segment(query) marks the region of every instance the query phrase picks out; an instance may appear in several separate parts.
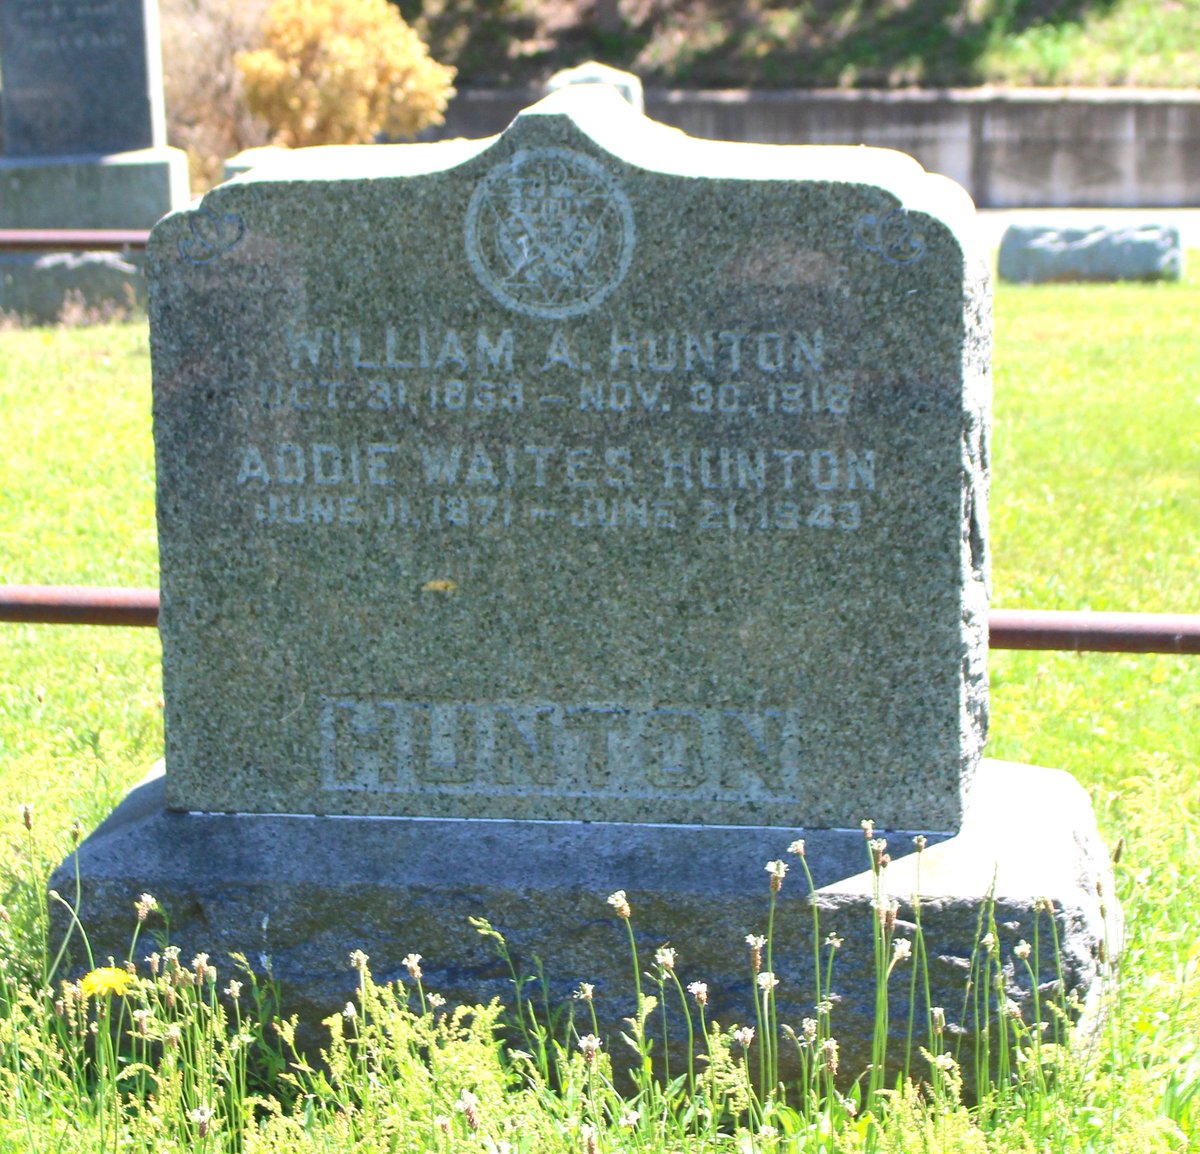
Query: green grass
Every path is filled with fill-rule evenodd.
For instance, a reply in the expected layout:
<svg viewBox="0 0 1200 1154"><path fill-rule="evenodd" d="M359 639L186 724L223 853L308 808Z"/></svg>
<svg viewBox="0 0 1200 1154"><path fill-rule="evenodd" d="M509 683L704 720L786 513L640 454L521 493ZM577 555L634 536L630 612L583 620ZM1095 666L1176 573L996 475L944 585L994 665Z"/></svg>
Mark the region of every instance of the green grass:
<svg viewBox="0 0 1200 1154"><path fill-rule="evenodd" d="M147 336L144 323L63 330L46 328L0 331L0 428L7 430L0 465L0 582L14 584L157 585L157 562ZM20 803L36 802L43 827L65 832L76 815L90 827L162 755L160 648L154 630L0 625L0 812L11 815ZM51 857L63 843L48 848Z"/></svg>
<svg viewBox="0 0 1200 1154"><path fill-rule="evenodd" d="M649 83L695 87L864 87L1010 85L1132 85L1179 88L1200 85L1200 0L798 0L763 0L749 5L732 0L665 0L621 5L606 24L596 19L593 4L581 0L429 0L400 6L428 40L436 58L459 66L459 85L537 83L558 69L593 58L634 71Z"/></svg>
<svg viewBox="0 0 1200 1154"><path fill-rule="evenodd" d="M0 1150L78 1150L171 1148L272 1150L482 1149L561 1150L699 1150L702 1145L685 1113L686 1090L645 1086L640 1121L623 1127L605 1055L591 1066L572 1044L551 1066L511 1064L499 1062L486 1018L442 1024L367 982L355 1019L330 1011L340 1033L326 1071L283 1070L287 1040L257 1023L249 983L241 1004L221 1006L212 983L163 973L137 987L157 1034L139 1043L146 1068L115 1082L116 1056L55 1015L20 976L41 965L44 878L70 849L72 821L91 828L162 752L158 638L149 630L0 625L0 833L9 851L1 870L0 1013ZM1000 652L992 654L992 756L1069 768L1092 791L1109 844L1124 844L1117 878L1130 926L1116 1007L1097 1054L1070 1059L1051 1084L1028 1070L1020 1087L972 1112L955 1104L953 1087L942 1084L931 1105L905 1094L854 1118L837 1098L822 1097L820 1110L769 1113L768 1123L794 1136L778 1149L1172 1151L1200 1141L1200 956L1196 923L1200 664L1195 658ZM1198 581L1200 349L1190 330L1200 310L1200 282L1179 285L998 288L993 513L994 601L997 606L1194 611ZM145 327L134 324L85 329L0 331L0 581L151 585L156 579ZM703 1130L704 1149L777 1149L744 1115L741 1133ZM737 1045L717 1038L717 1065L731 1094L743 1093ZM254 1105L244 1081L256 1068L286 1105ZM119 1110L121 1094L153 1085L157 1107ZM108 1011L131 1030L133 997L108 999ZM44 1087L27 1103L18 1070L39 1071ZM472 1130L465 1091L478 1097L486 1123ZM23 803L32 803L32 830L21 824ZM203 1120L211 1108L224 1130ZM247 1075L246 1047L258 1055Z"/></svg>
<svg viewBox="0 0 1200 1154"><path fill-rule="evenodd" d="M150 427L149 350L145 325L137 323L67 329L37 328L0 331L0 416L6 431L2 469L5 508L0 521L0 583L156 585L157 561L154 515L153 447Z"/></svg>
<svg viewBox="0 0 1200 1154"><path fill-rule="evenodd" d="M998 295L992 539L995 568L994 604L1002 607L1180 612L1199 609L1200 559L1192 534L1200 520L1200 394L1195 317L1200 295L1194 278L1183 286L1004 286Z"/></svg>
<svg viewBox="0 0 1200 1154"><path fill-rule="evenodd" d="M1116 3L1082 6L1079 16L1031 21L991 38L978 63L979 74L989 83L1012 85L1133 85L1148 87L1195 87L1200 81L1200 8L1195 3L1165 2L1161 0L1120 0Z"/></svg>
<svg viewBox="0 0 1200 1154"><path fill-rule="evenodd" d="M1200 282L1194 273L1183 285L1001 286L997 294L992 501L993 606L1008 608L1200 613L1200 552L1196 545L1200 516L1200 352L1192 320L1200 303ZM1200 662L1166 656L996 652L992 656L992 756L1065 767L1098 789L1116 790L1145 755L1166 751L1180 768L1200 765Z"/></svg>

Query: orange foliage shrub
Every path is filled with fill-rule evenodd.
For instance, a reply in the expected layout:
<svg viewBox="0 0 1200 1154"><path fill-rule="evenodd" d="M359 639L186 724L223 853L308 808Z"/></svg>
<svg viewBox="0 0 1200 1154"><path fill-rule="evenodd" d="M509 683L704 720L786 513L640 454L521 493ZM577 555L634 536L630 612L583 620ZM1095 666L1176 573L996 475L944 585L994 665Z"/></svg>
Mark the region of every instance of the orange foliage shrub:
<svg viewBox="0 0 1200 1154"><path fill-rule="evenodd" d="M288 146L368 142L381 132L390 136L411 136L430 124L442 124L444 111L453 91L454 69L432 60L423 41L386 0L274 0L267 12L263 28L264 49L239 53L236 62L242 74L248 108L271 126L275 143Z"/></svg>

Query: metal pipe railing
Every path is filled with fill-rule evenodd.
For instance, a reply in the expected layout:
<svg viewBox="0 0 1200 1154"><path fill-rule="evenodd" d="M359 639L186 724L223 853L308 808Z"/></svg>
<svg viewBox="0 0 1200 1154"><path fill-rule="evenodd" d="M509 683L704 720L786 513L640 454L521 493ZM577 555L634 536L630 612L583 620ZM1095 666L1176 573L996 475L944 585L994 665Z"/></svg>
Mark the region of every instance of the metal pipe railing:
<svg viewBox="0 0 1200 1154"><path fill-rule="evenodd" d="M155 588L113 588L70 586L8 585L0 587L0 621L48 624L91 624L153 627L157 625L159 606L159 590Z"/></svg>
<svg viewBox="0 0 1200 1154"><path fill-rule="evenodd" d="M1169 614L1077 611L991 610L989 614L989 645L996 649L1054 650L1181 654L1200 654L1200 614Z"/></svg>
<svg viewBox="0 0 1200 1154"><path fill-rule="evenodd" d="M15 251L120 251L145 249L149 236L148 230L45 229L0 229L0 250Z"/></svg>
<svg viewBox="0 0 1200 1154"><path fill-rule="evenodd" d="M1047 650L1180 654L1200 654L1200 614L1170 614L1017 610L994 609L989 614L990 647L997 649ZM105 588L68 586L0 585L0 621L53 624L91 624L152 627L158 625L159 591L153 588Z"/></svg>

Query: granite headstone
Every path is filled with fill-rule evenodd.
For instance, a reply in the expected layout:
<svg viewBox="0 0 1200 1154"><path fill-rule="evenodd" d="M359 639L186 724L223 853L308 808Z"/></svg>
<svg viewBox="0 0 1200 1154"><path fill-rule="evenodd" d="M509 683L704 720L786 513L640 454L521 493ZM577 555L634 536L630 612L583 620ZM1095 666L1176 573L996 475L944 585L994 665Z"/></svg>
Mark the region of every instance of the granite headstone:
<svg viewBox="0 0 1200 1154"><path fill-rule="evenodd" d="M1136 225L1103 223L1065 225L1048 220L1043 222L1018 222L1008 225L1000 242L997 271L1002 280L1018 283L1094 282L1179 280L1183 273L1184 257L1177 226L1148 222Z"/></svg>
<svg viewBox="0 0 1200 1154"><path fill-rule="evenodd" d="M268 162L156 229L151 254L169 802L191 810L848 826L867 809L890 827L956 830L985 733L987 326L986 266L961 240L970 205L961 189L894 152L770 148L696 141L640 117L607 87L584 84L549 96L496 141L315 152L274 171Z"/></svg>
<svg viewBox="0 0 1200 1154"><path fill-rule="evenodd" d="M123 949L132 897L149 890L168 908L173 941L219 958L240 951L281 981L286 1008L315 1025L353 990L347 950L365 948L377 979L404 978L403 956L420 951L427 987L469 1001L512 995L508 972L467 919L489 917L526 973L540 956L553 1002L592 982L601 1029L615 1041L633 1007L627 937L604 897L626 890L643 957L666 940L679 949L681 975L708 982L714 1020L752 1021L757 997L743 939L765 929L769 862L802 837L817 893L788 878L774 921L780 1021L812 1016L812 907L843 938L832 992L846 1081L870 1062L878 901L895 893L900 932L919 878L930 975L915 1006L962 1006L983 903L992 897L1004 949L1052 915L1065 961L1040 973L1086 1001L1117 941L1106 863L1086 794L1064 773L979 759L985 731L989 292L965 194L898 154L872 150L746 146L696 141L644 119L614 91L589 83L554 92L495 140L309 151L270 159L157 226L149 252L168 758L78 850L82 915L95 951ZM863 818L889 841L894 884L868 872ZM909 981L890 987L893 1048L903 1047ZM1004 996L1033 1008L1033 985L1012 969ZM988 1027L984 1011L952 1024L967 1034ZM925 832L922 866L902 854ZM74 859L51 884L73 886Z"/></svg>
<svg viewBox="0 0 1200 1154"><path fill-rule="evenodd" d="M0 158L0 229L148 229L164 214L187 203L189 195L186 154L166 146L157 8L155 0L0 0L0 106L4 127L4 153ZM38 321L55 320L68 294L95 306L124 306L132 299L144 299L144 281L136 258L116 262L102 254L76 255L65 253L33 260L21 255L0 254L0 309Z"/></svg>
<svg viewBox="0 0 1200 1154"><path fill-rule="evenodd" d="M0 4L0 63L6 151L9 156L71 156L130 151L166 145L156 0L3 0Z"/></svg>

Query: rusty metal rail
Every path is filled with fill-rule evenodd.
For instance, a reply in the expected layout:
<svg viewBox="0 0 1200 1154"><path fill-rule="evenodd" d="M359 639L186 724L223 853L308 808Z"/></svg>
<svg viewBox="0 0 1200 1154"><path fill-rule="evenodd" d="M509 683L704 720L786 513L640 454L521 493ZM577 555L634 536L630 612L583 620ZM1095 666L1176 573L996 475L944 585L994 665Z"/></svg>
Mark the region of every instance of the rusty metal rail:
<svg viewBox="0 0 1200 1154"><path fill-rule="evenodd" d="M94 230L72 229L38 230L22 229L0 229L0 250L15 251L120 251L145 249L150 234L145 230Z"/></svg>
<svg viewBox="0 0 1200 1154"><path fill-rule="evenodd" d="M158 624L159 590L155 588L112 588L69 586L8 585L0 587L0 621L51 624L86 624L154 627Z"/></svg>
<svg viewBox="0 0 1200 1154"><path fill-rule="evenodd" d="M997 649L1050 650L1182 654L1200 654L1200 614L1167 614L1012 610L992 610L989 615L990 646ZM0 622L59 624L87 624L156 627L160 600L157 588L101 588L68 586L0 585Z"/></svg>
<svg viewBox="0 0 1200 1154"><path fill-rule="evenodd" d="M1184 654L1200 654L1200 614L1172 614L1014 610L992 610L989 615L990 647L998 649L1052 650Z"/></svg>

